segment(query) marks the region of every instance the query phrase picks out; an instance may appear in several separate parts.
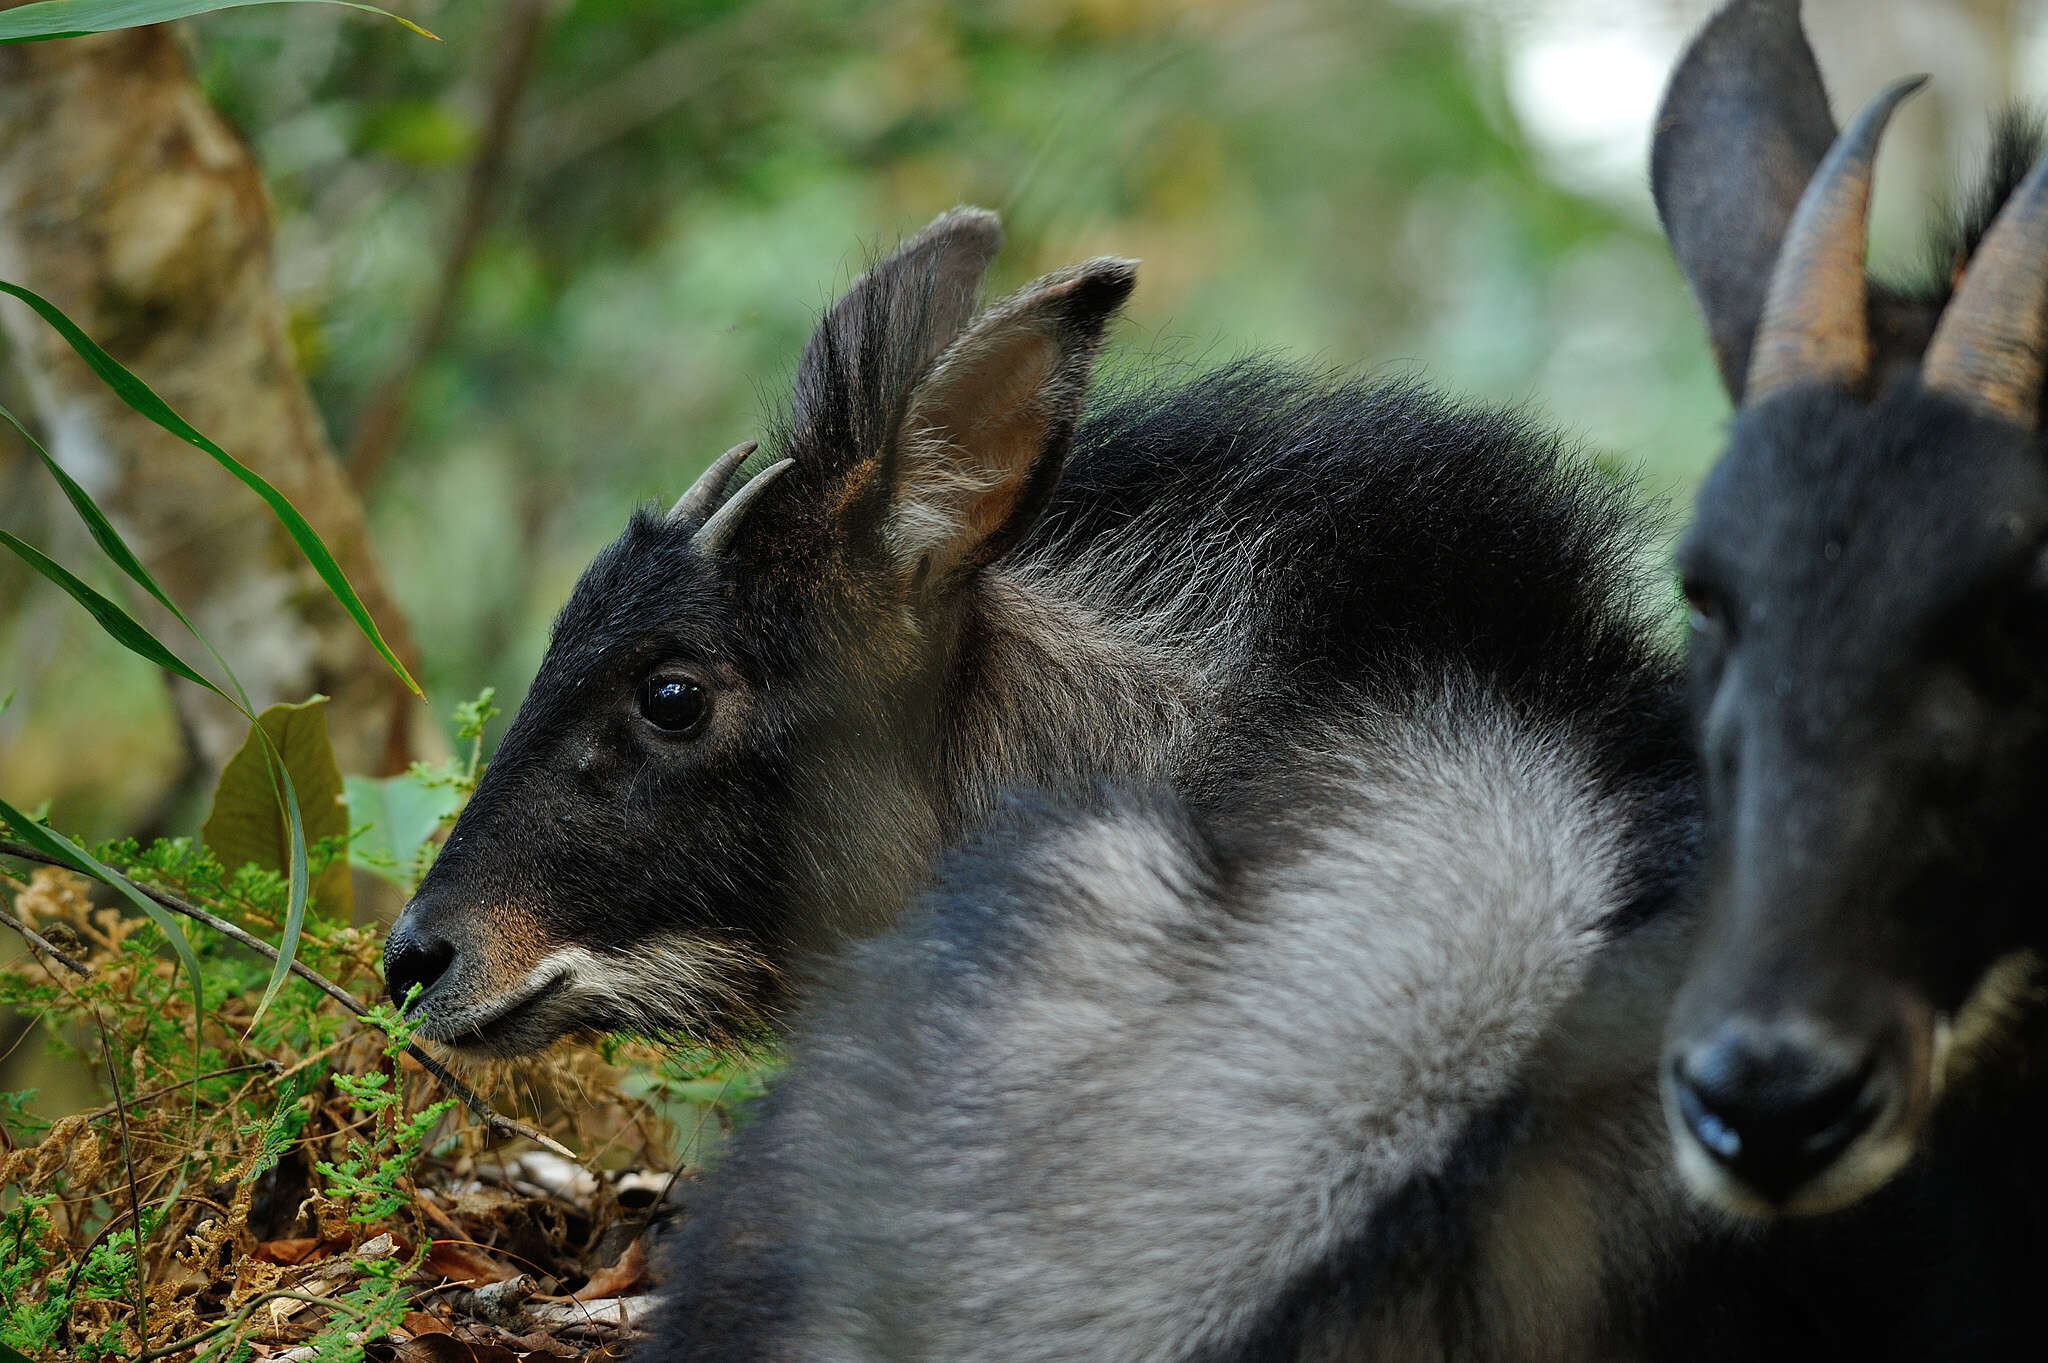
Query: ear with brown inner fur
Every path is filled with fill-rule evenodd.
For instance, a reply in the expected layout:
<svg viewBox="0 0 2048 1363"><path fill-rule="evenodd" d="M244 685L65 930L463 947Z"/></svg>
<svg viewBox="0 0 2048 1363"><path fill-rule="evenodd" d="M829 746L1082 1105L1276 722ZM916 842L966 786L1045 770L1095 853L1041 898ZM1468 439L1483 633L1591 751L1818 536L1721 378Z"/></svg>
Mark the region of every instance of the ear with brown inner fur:
<svg viewBox="0 0 2048 1363"><path fill-rule="evenodd" d="M896 441L882 469L888 498L882 533L884 553L914 592L936 589L997 558L1023 536L1058 480L1087 392L1089 376L1105 327L1135 284L1135 262L1104 257L1046 276L989 309L949 348L913 391Z"/></svg>
<svg viewBox="0 0 2048 1363"><path fill-rule="evenodd" d="M1003 239L998 218L986 210L962 207L941 215L916 237L863 273L829 312L806 345L796 373L791 436L792 452L819 477L838 477L891 446L913 386L974 316L980 282Z"/></svg>

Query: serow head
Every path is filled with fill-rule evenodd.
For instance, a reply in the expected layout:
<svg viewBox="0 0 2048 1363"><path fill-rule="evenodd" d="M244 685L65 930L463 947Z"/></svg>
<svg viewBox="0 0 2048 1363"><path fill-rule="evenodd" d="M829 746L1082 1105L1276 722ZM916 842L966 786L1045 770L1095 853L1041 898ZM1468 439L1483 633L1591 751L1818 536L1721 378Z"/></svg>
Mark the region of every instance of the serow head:
<svg viewBox="0 0 2048 1363"><path fill-rule="evenodd" d="M1661 1085L1680 1170L1697 1194L1733 1212L1766 1216L1823 1212L1855 1202L1884 1184L1923 1147L1945 1090L1980 1068L2030 998L2041 925L2032 849L2048 785L2048 462L2038 425L2048 333L2048 162L2015 188L1948 298L1918 303L1868 285L1863 258L1872 161L1885 121L1918 80L1887 89L1838 136L1792 0L1738 0L1718 13L1679 66L1660 117L1652 174L1667 232L1703 310L1737 412L1724 454L1704 485L1677 560L1692 614L1693 710L1710 818L1705 934L1670 1020Z"/></svg>
<svg viewBox="0 0 2048 1363"><path fill-rule="evenodd" d="M387 941L384 969L395 999L417 986L423 1036L481 1056L526 1053L574 1031L629 1029L715 1038L771 1020L792 962L885 920L926 872L945 832L946 703L971 652L979 576L1020 541L1060 475L1103 329L1134 284L1131 262L1104 258L1050 275L980 311L975 297L1001 236L993 214L955 210L864 274L824 319L801 358L788 418L750 478L740 477L752 443L721 456L666 514L640 513L586 571L558 618L538 674L468 806Z"/></svg>

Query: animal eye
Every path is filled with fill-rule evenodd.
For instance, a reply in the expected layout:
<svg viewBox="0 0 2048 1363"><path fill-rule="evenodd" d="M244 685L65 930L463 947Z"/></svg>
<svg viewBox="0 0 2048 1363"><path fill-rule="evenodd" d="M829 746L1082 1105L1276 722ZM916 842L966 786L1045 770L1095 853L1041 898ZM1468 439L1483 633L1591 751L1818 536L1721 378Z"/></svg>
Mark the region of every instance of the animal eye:
<svg viewBox="0 0 2048 1363"><path fill-rule="evenodd" d="M687 737L699 732L708 716L709 698L703 687L689 678L672 676L654 676L643 683L639 697L640 712L650 725L666 734Z"/></svg>
<svg viewBox="0 0 2048 1363"><path fill-rule="evenodd" d="M1686 582L1682 589L1688 612L1689 626L1695 634L1719 633L1724 627L1724 614L1720 601L1712 592L1697 583Z"/></svg>

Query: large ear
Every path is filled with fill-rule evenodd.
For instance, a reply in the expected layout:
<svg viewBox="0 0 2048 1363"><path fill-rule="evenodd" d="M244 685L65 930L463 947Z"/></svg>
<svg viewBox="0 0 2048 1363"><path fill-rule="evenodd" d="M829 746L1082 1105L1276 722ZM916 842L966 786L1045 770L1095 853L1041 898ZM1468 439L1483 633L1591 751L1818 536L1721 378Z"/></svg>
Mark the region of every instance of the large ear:
<svg viewBox="0 0 2048 1363"><path fill-rule="evenodd" d="M997 215L978 208L958 208L936 218L924 231L861 275L830 311L807 344L794 381L793 432L809 461L842 467L819 468L820 475L843 471L843 466L879 454L893 438L913 385L973 317L979 285L1003 238Z"/></svg>
<svg viewBox="0 0 2048 1363"><path fill-rule="evenodd" d="M990 308L949 348L914 390L885 469L887 504L883 526L883 545L911 584L936 586L996 558L1017 541L1038 515L1059 476L1083 405L1093 361L1107 322L1128 296L1135 282L1135 262L1104 257L1044 277Z"/></svg>
<svg viewBox="0 0 2048 1363"><path fill-rule="evenodd" d="M1666 234L1704 316L1723 382L1738 405L1742 401L1752 347L1773 268L1795 207L1838 133L1815 59L1799 20L1799 0L1729 0L1696 37L1675 71L1658 114L1651 160L1652 189Z"/></svg>

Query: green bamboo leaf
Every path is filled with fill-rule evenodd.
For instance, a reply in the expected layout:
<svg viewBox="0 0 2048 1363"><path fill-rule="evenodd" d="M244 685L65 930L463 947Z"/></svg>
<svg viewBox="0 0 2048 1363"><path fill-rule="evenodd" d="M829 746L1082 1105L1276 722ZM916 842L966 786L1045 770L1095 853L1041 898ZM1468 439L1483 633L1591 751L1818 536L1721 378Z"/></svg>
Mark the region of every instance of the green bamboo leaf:
<svg viewBox="0 0 2048 1363"><path fill-rule="evenodd" d="M274 741L259 723L251 731L262 740L265 762L282 794L287 833L288 901L286 921L271 975L249 1023L251 1032L288 976L296 956L309 899L309 860L299 800L293 780ZM352 885L346 891L352 916ZM343 831L347 826L344 806ZM321 733L325 738L324 720ZM314 698L324 703L325 697Z"/></svg>
<svg viewBox="0 0 2048 1363"><path fill-rule="evenodd" d="M203 1018L203 998L198 960L179 920L146 896L133 883L54 830L34 820L0 798L0 820L10 825L21 841L58 860L71 869L113 887L150 918L169 941L193 989L195 1039Z"/></svg>
<svg viewBox="0 0 2048 1363"><path fill-rule="evenodd" d="M8 422L41 460L102 550L122 571L170 611L197 636L197 631L147 570L85 491L53 457L20 420L4 406L0 404L0 418Z"/></svg>
<svg viewBox="0 0 2048 1363"><path fill-rule="evenodd" d="M60 565L8 532L0 529L0 543L11 549L46 579L60 586L91 613L111 636L138 655L234 703L234 699L172 652L120 606L80 580Z"/></svg>
<svg viewBox="0 0 2048 1363"><path fill-rule="evenodd" d="M0 292L26 303L65 338L77 354L130 408L172 434L207 453L267 503L301 551L363 633L406 686L416 694L424 693L380 634L366 607L317 533L291 503L267 481L251 471L183 419L149 387L111 357L51 303L21 286L0 281Z"/></svg>
<svg viewBox="0 0 2048 1363"><path fill-rule="evenodd" d="M15 543L16 551L34 555L31 561L64 586L131 647L138 647L144 656L225 696L243 715L254 717L249 697L226 660L146 569L83 488L77 484L12 413L0 406L0 413L36 451L106 555L177 618L218 664L234 693L230 697L189 669L121 609L24 544ZM296 953L309 892L305 842L296 790L269 738L257 729L263 739L262 754L266 769L271 772L285 826L289 892L285 930L278 960L250 1023L258 1022L288 973ZM133 628L134 638L125 634L122 623ZM346 886L341 893L353 896Z"/></svg>
<svg viewBox="0 0 2048 1363"><path fill-rule="evenodd" d="M388 18L423 36L439 42L438 36L413 21L358 0L41 0L0 13L0 44L72 37L164 22L227 9L275 3L324 3L364 11Z"/></svg>

